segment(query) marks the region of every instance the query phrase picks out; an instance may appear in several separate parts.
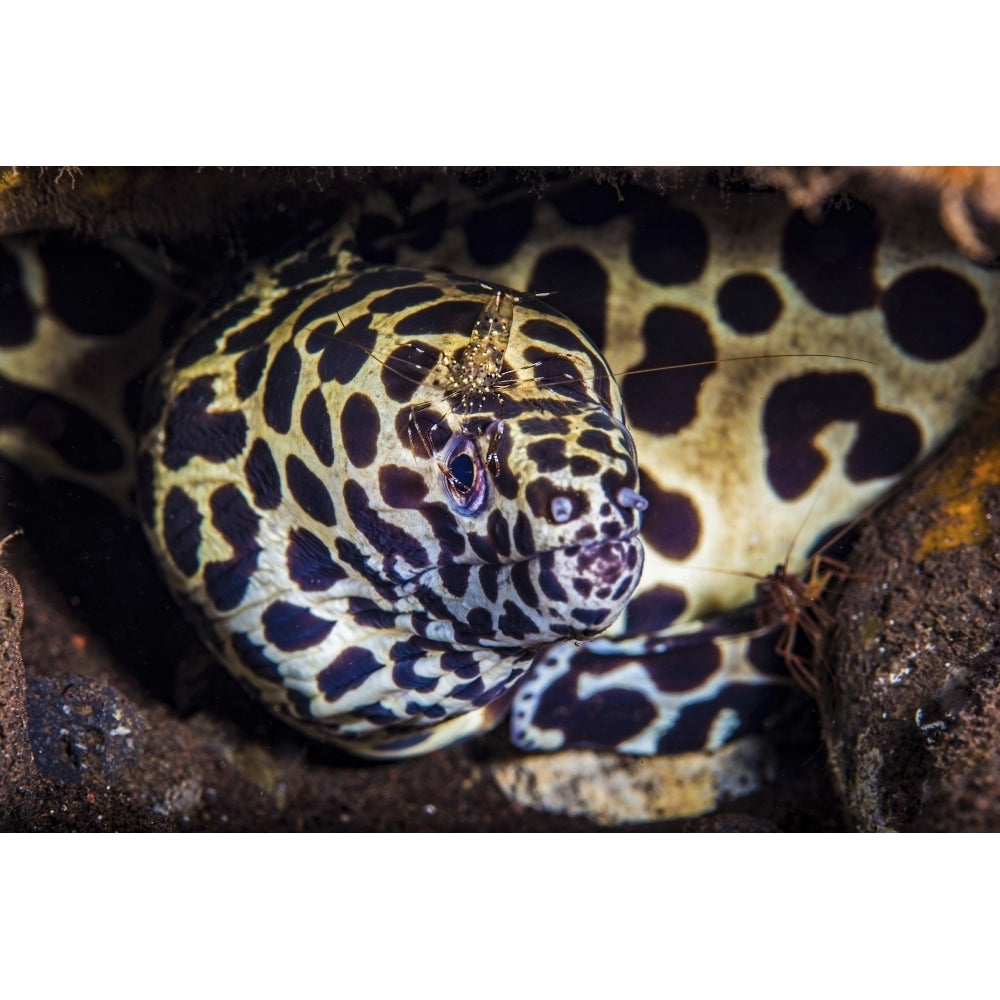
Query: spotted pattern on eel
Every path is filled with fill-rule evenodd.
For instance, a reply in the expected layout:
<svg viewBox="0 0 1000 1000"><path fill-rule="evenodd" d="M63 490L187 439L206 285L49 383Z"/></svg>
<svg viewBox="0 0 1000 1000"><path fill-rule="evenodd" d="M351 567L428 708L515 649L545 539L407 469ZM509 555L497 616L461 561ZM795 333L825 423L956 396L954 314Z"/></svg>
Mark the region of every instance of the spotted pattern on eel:
<svg viewBox="0 0 1000 1000"><path fill-rule="evenodd" d="M57 472L124 499L131 491L169 584L219 659L278 715L310 735L368 757L421 754L494 725L509 712L513 742L522 748L598 747L643 754L714 748L757 727L795 692L768 631L753 614L754 578L786 560L799 567L818 540L871 504L937 446L969 406L977 381L997 360L998 275L958 257L932 222L880 217L865 203L833 203L814 221L767 192L701 190L696 198L559 180L541 197L504 189L471 191L453 181L370 196L330 231L263 261L197 310L135 265L127 252L56 236L11 238L0 249L0 451L42 473Z"/></svg>

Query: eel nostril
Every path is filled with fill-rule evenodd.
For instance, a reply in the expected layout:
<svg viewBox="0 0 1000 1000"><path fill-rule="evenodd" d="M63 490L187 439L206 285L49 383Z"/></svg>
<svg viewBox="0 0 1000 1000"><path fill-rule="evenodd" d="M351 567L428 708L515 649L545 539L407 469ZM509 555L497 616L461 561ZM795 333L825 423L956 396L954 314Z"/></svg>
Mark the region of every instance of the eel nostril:
<svg viewBox="0 0 1000 1000"><path fill-rule="evenodd" d="M550 505L550 511L553 521L557 523L565 523L572 519L574 515L574 503L570 497L563 495L559 495L552 498Z"/></svg>
<svg viewBox="0 0 1000 1000"><path fill-rule="evenodd" d="M622 487L617 493L615 497L617 504L623 508L632 508L640 512L645 511L648 507L648 500L632 489L628 487Z"/></svg>

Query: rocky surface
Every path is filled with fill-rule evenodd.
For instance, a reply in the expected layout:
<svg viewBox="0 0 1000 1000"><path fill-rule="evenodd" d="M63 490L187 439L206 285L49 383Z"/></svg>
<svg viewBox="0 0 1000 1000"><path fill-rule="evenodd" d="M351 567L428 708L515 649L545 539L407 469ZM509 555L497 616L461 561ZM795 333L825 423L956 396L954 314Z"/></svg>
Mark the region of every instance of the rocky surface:
<svg viewBox="0 0 1000 1000"><path fill-rule="evenodd" d="M426 757L384 765L360 762L302 738L266 715L204 651L159 582L137 527L108 504L79 491L37 487L12 470L0 470L7 510L26 530L0 553L0 575L0 830L129 830L578 831L608 829L649 830L828 830L843 826L824 764L814 708L804 701L795 726L784 728L765 745L770 781L728 805L720 818L635 823L601 773L573 777L575 795L585 801L605 801L606 808L555 813L506 797L497 779L516 770L527 758L510 747L503 730ZM647 768L643 761L618 762L617 770ZM646 816L656 818L655 796Z"/></svg>
<svg viewBox="0 0 1000 1000"><path fill-rule="evenodd" d="M978 413L909 488L865 526L838 613L838 624L825 657L834 669L820 672L825 737L834 774L852 826L861 830L1000 830L1000 540L1000 383L994 378Z"/></svg>

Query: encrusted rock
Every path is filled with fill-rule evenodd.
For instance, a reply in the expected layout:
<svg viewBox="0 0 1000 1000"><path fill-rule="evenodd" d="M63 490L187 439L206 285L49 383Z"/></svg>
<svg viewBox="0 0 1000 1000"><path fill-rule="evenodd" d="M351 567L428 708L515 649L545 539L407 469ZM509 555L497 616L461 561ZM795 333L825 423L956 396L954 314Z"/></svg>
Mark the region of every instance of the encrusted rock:
<svg viewBox="0 0 1000 1000"><path fill-rule="evenodd" d="M527 756L493 765L493 778L508 797L524 806L572 816L586 817L602 826L701 816L726 803L759 791L765 782L773 782L777 772L777 759L772 745L763 737L747 737L727 745L713 755L687 754L659 757L627 757L612 753L580 750Z"/></svg>
<svg viewBox="0 0 1000 1000"><path fill-rule="evenodd" d="M908 489L865 527L858 548L860 556L838 610L838 626L825 658L833 672L820 671L825 737L834 773L852 823L861 830L1000 830L1000 535L1000 381L994 378L974 419Z"/></svg>

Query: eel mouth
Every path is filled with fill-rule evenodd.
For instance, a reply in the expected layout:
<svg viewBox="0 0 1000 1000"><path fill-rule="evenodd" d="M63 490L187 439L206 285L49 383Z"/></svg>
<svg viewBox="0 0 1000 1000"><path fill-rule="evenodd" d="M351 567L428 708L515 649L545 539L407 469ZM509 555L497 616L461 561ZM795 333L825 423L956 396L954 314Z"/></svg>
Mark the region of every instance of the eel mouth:
<svg viewBox="0 0 1000 1000"><path fill-rule="evenodd" d="M565 597L553 603L561 610L562 626L552 625L553 632L587 638L598 634L613 623L624 609L640 580L644 557L643 547L637 531L618 538L588 542L556 550L552 554L552 572L561 583Z"/></svg>
<svg viewBox="0 0 1000 1000"><path fill-rule="evenodd" d="M641 577L645 552L637 528L614 538L594 539L536 553L527 558L504 563L450 564L433 567L411 583L410 595L422 604L425 636L444 639L448 632L459 645L529 647L570 639L590 639L608 628L624 610ZM433 620L441 623L441 630L431 624Z"/></svg>

